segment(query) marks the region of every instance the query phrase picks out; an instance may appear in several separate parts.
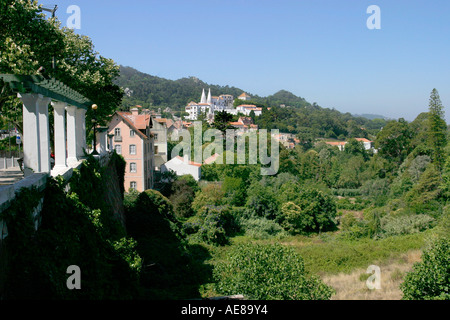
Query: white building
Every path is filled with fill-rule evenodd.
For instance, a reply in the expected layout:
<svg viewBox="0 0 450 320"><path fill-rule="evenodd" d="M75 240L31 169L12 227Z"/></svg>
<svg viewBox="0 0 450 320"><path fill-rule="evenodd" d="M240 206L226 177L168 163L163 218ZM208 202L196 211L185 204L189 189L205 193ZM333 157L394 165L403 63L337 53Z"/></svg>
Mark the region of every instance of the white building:
<svg viewBox="0 0 450 320"><path fill-rule="evenodd" d="M258 107L254 105L244 104L239 106L235 108L233 107L234 99L232 95L211 96L211 91L210 89L207 96L206 96L204 88L199 103L191 102L186 106L185 110L188 114L185 119L193 121L197 120L200 114L204 114L208 121L212 121L216 112L223 111L233 115L236 115L240 113L249 116L252 110L253 112L254 110L255 116L260 116L262 113L262 108ZM238 99L245 100L250 100L251 98L248 94L244 93Z"/></svg>
<svg viewBox="0 0 450 320"><path fill-rule="evenodd" d="M153 135L154 149L153 151L154 155L154 162L155 170L159 170L160 166L165 163L168 159L167 136L167 129L168 121L171 122L170 119L162 118L153 118L153 126L151 129L151 134Z"/></svg>
<svg viewBox="0 0 450 320"><path fill-rule="evenodd" d="M201 177L201 164L190 161L186 155L184 158L177 156L172 159L161 166L161 172L174 171L178 176L187 175L192 175L195 180L199 181Z"/></svg>
<svg viewBox="0 0 450 320"><path fill-rule="evenodd" d="M376 151L373 147L373 141L371 141L365 138L355 138L355 140L356 140L363 143L365 150L369 150L373 149L375 153ZM333 146L337 146L340 151L343 151L347 142L341 141L331 142L327 141L326 144Z"/></svg>
<svg viewBox="0 0 450 320"><path fill-rule="evenodd" d="M237 107L236 108L237 113L241 113L247 116L249 116L252 110L253 112L254 110L255 116L260 116L262 113L262 108L258 107L257 107L254 105L241 105Z"/></svg>
<svg viewBox="0 0 450 320"><path fill-rule="evenodd" d="M185 117L187 121L188 120L194 121L197 120L200 114L204 114L207 119L211 121L213 120L215 112L223 111L227 111L229 113L233 113L233 106L234 98L232 95L228 95L212 96L210 88L207 96L204 89L203 89L201 97L200 102L196 103L197 102L192 101L186 106L185 110L189 115Z"/></svg>
<svg viewBox="0 0 450 320"><path fill-rule="evenodd" d="M188 120L197 120L199 115L204 114L207 118L208 116L209 115L214 114L214 105L212 102L211 91L209 90L208 98L207 96L206 98L205 91L203 88L201 99L199 103L191 102L186 106L185 111L190 114L185 118Z"/></svg>
<svg viewBox="0 0 450 320"><path fill-rule="evenodd" d="M245 93L243 93L237 98L240 100L246 101L251 100L251 96L244 92Z"/></svg>

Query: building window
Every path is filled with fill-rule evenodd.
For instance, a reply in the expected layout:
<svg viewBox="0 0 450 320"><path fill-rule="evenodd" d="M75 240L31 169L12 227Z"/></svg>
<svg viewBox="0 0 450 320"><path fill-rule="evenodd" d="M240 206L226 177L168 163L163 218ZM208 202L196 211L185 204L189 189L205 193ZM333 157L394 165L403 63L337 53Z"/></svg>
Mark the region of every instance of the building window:
<svg viewBox="0 0 450 320"><path fill-rule="evenodd" d="M136 155L136 145L130 145L129 147L129 151L130 155Z"/></svg>
<svg viewBox="0 0 450 320"><path fill-rule="evenodd" d="M158 139L158 134L154 134L154 140L157 141Z"/></svg>
<svg viewBox="0 0 450 320"><path fill-rule="evenodd" d="M114 141L117 142L121 142L122 140L121 133L121 129L119 128L115 128L114 135Z"/></svg>
<svg viewBox="0 0 450 320"><path fill-rule="evenodd" d="M135 135L135 131L134 130L130 130L130 137L134 137Z"/></svg>
<svg viewBox="0 0 450 320"><path fill-rule="evenodd" d="M136 190L137 188L137 182L133 181L131 182L130 183L130 189Z"/></svg>
<svg viewBox="0 0 450 320"><path fill-rule="evenodd" d="M136 163L130 163L130 172L132 173L136 173L137 171L137 167Z"/></svg>
<svg viewBox="0 0 450 320"><path fill-rule="evenodd" d="M158 146L155 146L154 149L154 154L158 154Z"/></svg>
<svg viewBox="0 0 450 320"><path fill-rule="evenodd" d="M115 150L117 154L122 154L122 149L121 145L115 145Z"/></svg>

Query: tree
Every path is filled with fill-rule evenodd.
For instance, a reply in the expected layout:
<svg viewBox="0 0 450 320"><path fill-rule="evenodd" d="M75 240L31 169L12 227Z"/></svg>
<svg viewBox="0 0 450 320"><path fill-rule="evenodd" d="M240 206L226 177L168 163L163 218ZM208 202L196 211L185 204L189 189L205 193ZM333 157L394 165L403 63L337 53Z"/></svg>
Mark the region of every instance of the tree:
<svg viewBox="0 0 450 320"><path fill-rule="evenodd" d="M302 218L308 223L303 223L305 227L303 231L313 231L318 232L332 229L335 225L336 209L336 203L332 197L317 189L313 188L307 188L299 194L298 204L302 211Z"/></svg>
<svg viewBox="0 0 450 320"><path fill-rule="evenodd" d="M399 166L406 157L412 150L411 145L411 141L413 137L413 133L408 124L402 117L397 121L393 120L388 122L386 126L383 130L379 132L376 138L375 145L379 150L379 154L385 158L389 160L395 161Z"/></svg>
<svg viewBox="0 0 450 320"><path fill-rule="evenodd" d="M294 233L305 232L315 232L328 230L333 228L335 224L336 208L336 204L333 197L314 187L306 187L297 182L287 182L281 186L278 190L277 202L280 203L280 214L278 218L279 223L289 231Z"/></svg>
<svg viewBox="0 0 450 320"><path fill-rule="evenodd" d="M194 213L191 206L193 201L195 197L195 192L199 191L197 183L191 175L186 175L188 176L183 176L175 180L171 185L171 194L169 198L173 205L175 214L179 217L183 217L185 218L190 216Z"/></svg>
<svg viewBox="0 0 450 320"><path fill-rule="evenodd" d="M229 199L230 205L241 206L245 204L246 194L246 187L242 178L226 177L225 178L222 185L222 189L225 193L225 196Z"/></svg>
<svg viewBox="0 0 450 320"><path fill-rule="evenodd" d="M229 207L225 206L203 206L197 216L202 221L200 226L196 235L201 241L215 245L225 245L229 243L229 236L234 235L239 228Z"/></svg>
<svg viewBox="0 0 450 320"><path fill-rule="evenodd" d="M219 184L211 183L202 188L201 190L196 192L195 198L192 204L192 208L197 214L204 206L218 206L222 205L223 198L225 194Z"/></svg>
<svg viewBox="0 0 450 320"><path fill-rule="evenodd" d="M357 140L353 138L349 139L347 144L345 145L344 150L345 153L351 155L355 156L356 155L362 155L365 161L369 159L369 157L366 150L365 149L363 142Z"/></svg>
<svg viewBox="0 0 450 320"><path fill-rule="evenodd" d="M446 300L450 299L450 294L449 290L450 286L450 242L448 238L441 238L433 242L430 247L423 251L422 262L415 264L412 271L407 274L401 286L404 300L432 300L437 299L442 300Z"/></svg>
<svg viewBox="0 0 450 320"><path fill-rule="evenodd" d="M442 191L440 187L442 183L440 172L435 163L430 163L427 167L418 180L409 191L405 194L405 199L409 204L410 206L414 208L418 211L424 211L428 209L422 207L427 204L428 204L434 200L437 200L441 192Z"/></svg>
<svg viewBox="0 0 450 320"><path fill-rule="evenodd" d="M233 128L230 124L230 123L232 119L232 115L225 111L220 111L215 114L214 119L214 123L213 121L212 127L219 130L225 135L227 129L231 129Z"/></svg>
<svg viewBox="0 0 450 320"><path fill-rule="evenodd" d="M0 5L0 14L2 18L0 22L0 73L13 74L36 75L40 67L44 67L46 77L53 77L59 80L97 104L99 108L96 112L96 117L101 125L107 118L120 104L123 94L122 90L113 82L119 74L119 67L110 59L102 57L95 50L92 42L89 37L78 35L72 30L67 28L61 28L60 22L55 19L46 19L45 15L41 13L42 6L35 1L15 0L3 0ZM9 89L3 89L0 100L1 115L8 117L20 130L22 126L21 107L21 102ZM89 124L94 112L90 109L87 114ZM52 67L53 57L56 62L56 68Z"/></svg>
<svg viewBox="0 0 450 320"><path fill-rule="evenodd" d="M247 244L233 247L224 260L219 262L214 271L214 277L216 281L216 291L222 294L243 294L246 299L263 300L329 300L333 292L332 288L324 284L318 277L309 275L305 270L303 258L291 248L278 244L260 245L262 244Z"/></svg>
<svg viewBox="0 0 450 320"><path fill-rule="evenodd" d="M444 119L444 112L442 104L437 90L433 89L431 93L429 104L429 110L428 125L429 129L428 142L432 149L432 159L441 170L444 162L444 156L443 150L447 143L446 138L447 125Z"/></svg>
<svg viewBox="0 0 450 320"><path fill-rule="evenodd" d="M281 207L281 215L280 220L281 218L283 222L281 224L284 229L292 234L298 233L302 231L312 224L314 218L306 215L302 215L302 211L300 207L293 202L285 202Z"/></svg>
<svg viewBox="0 0 450 320"><path fill-rule="evenodd" d="M246 205L248 211L253 215L259 217L264 217L270 219L275 219L278 214L278 202L275 194L270 186L265 185L260 181L254 181L247 190L248 195Z"/></svg>

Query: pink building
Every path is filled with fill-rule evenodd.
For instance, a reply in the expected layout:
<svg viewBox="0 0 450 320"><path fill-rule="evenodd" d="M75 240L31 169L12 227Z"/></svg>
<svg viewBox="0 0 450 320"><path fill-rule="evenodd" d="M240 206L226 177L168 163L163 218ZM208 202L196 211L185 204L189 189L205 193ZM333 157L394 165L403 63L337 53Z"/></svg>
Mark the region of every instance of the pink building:
<svg viewBox="0 0 450 320"><path fill-rule="evenodd" d="M115 112L108 126L108 133L112 138L112 145L117 153L123 156L127 163L125 171L125 179L124 183L125 191L127 191L131 188L141 192L152 188L154 184L154 178L153 171L154 166L153 147L154 147L153 136L150 131L153 126L150 114L139 114L138 108L134 108L129 112Z"/></svg>

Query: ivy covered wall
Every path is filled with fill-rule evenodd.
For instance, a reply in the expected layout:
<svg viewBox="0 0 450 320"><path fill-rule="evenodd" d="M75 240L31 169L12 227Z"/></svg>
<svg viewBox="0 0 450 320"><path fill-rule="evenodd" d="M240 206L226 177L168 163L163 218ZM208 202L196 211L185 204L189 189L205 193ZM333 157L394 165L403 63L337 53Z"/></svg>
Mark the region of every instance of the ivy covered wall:
<svg viewBox="0 0 450 320"><path fill-rule="evenodd" d="M114 153L107 166L101 167L93 157L89 157L83 164L80 169L76 170L68 183L61 178L54 179L49 178L44 193L34 189L22 189L9 209L0 214L0 218L7 222L9 235L2 243L0 270L0 298L5 299L124 299L136 297L138 293L139 273L142 263L141 259L135 250L135 241L128 237L124 228L123 199L123 179L125 164L123 158ZM66 269L73 264L81 269L81 286L83 290L68 290L66 283L69 276ZM42 199L41 224L37 231L34 226L33 215L34 209Z"/></svg>

